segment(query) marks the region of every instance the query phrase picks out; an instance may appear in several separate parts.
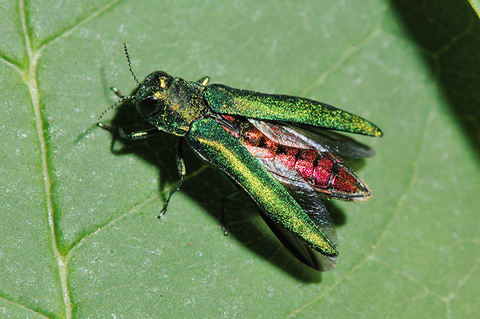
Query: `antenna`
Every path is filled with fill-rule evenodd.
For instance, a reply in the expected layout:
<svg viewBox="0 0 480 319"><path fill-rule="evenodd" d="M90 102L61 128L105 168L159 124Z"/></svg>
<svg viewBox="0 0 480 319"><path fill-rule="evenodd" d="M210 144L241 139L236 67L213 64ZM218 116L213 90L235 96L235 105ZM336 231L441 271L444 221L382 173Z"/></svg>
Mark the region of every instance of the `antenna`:
<svg viewBox="0 0 480 319"><path fill-rule="evenodd" d="M97 120L99 120L108 112L113 109L119 104L125 101L131 100L135 99L135 96L133 94L132 96L128 96L120 98L120 100L119 100L107 109L99 116Z"/></svg>
<svg viewBox="0 0 480 319"><path fill-rule="evenodd" d="M99 116L97 120L99 121L106 113L113 109L119 104L125 101L136 99L134 95L128 96L121 96L121 94L120 93L121 98L115 103L107 109ZM137 85L138 86L139 86L139 82L132 68L131 60L128 51L127 45L128 44L124 43L124 49L128 63L129 69ZM116 92L116 90L112 88L119 96L118 91L118 89Z"/></svg>
<svg viewBox="0 0 480 319"><path fill-rule="evenodd" d="M127 45L128 44L124 43L124 49L127 59L130 71L138 87L139 83L139 82L132 68L131 61L130 57L129 56Z"/></svg>

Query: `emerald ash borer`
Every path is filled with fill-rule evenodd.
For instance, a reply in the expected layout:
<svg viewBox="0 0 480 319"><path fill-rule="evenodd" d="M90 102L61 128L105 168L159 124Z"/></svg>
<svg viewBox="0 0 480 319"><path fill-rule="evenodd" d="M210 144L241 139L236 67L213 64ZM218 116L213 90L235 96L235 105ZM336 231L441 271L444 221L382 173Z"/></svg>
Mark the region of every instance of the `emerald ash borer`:
<svg viewBox="0 0 480 319"><path fill-rule="evenodd" d="M337 236L333 223L321 199L334 199L363 202L372 197L369 188L337 155L355 158L373 157L374 152L368 147L333 131L341 131L379 137L383 135L378 127L365 119L323 103L304 98L238 89L219 84L209 84L209 76L196 81L187 81L160 71L151 72L140 84L133 72L126 45L125 50L131 73L137 83L137 89L132 96L123 96L116 91L121 98L98 118L123 101L132 100L138 113L155 128L127 135L120 127L120 133L124 138L135 139L145 138L164 132L179 136L177 155L177 166L180 179L168 196L162 211L164 214L172 194L180 188L186 174L181 148L182 140L186 141L199 157L211 164L224 173L247 193L256 205L260 214L273 232L289 251L305 264L317 270L328 271L335 267L338 255ZM114 129L104 124L98 125L108 130Z"/></svg>

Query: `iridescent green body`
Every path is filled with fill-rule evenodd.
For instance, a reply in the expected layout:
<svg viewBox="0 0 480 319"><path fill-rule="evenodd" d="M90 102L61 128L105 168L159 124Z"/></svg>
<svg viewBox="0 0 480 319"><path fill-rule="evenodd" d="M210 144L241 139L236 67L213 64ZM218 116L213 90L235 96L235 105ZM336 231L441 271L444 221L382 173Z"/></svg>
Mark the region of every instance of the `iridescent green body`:
<svg viewBox="0 0 480 319"><path fill-rule="evenodd" d="M121 131L123 136L133 139L148 137L162 131L181 136L178 150L177 165L181 179L168 198L162 211L164 212L172 194L179 189L186 173L185 167L181 153L181 140L185 139L199 156L219 169L227 175L247 192L256 204L263 218L285 245L304 263L318 270L328 270L334 267L338 253L335 233L330 219L321 201L313 198L317 193L306 184L290 185L287 178L282 181L281 174L290 174L288 168L280 162L279 176L272 175L272 168L267 169L255 153L242 142L241 130L233 125L227 116L237 116L237 121L245 121L249 118L270 121L275 121L312 126L373 136L382 136L380 129L369 121L352 114L313 100L290 96L269 94L237 89L218 84L208 85L208 77L195 82L186 81L180 78L171 76L161 71L156 71L147 76L139 85L135 95L121 99L117 104L125 100L134 100L138 113L154 126L154 129L127 135ZM290 135L291 140L303 140L301 133L289 133L288 128L273 126L272 128ZM321 145L316 147L319 152L328 152ZM309 249L319 253L320 258L313 256ZM286 145L282 149L289 150L295 147ZM355 146L353 150L365 151L361 147ZM342 148L346 148L342 141L337 144ZM306 144L314 142L305 137ZM305 156L307 150L297 151ZM311 198L314 204L305 203ZM361 187L368 189L360 180ZM356 199L339 198L345 200L358 200ZM256 134L263 134L255 129ZM301 244L291 242L298 240ZM371 195L367 192L366 199ZM261 135L263 140L268 138Z"/></svg>
<svg viewBox="0 0 480 319"><path fill-rule="evenodd" d="M250 118L305 124L325 128L377 137L382 135L381 130L374 124L360 117L326 104L313 100L291 96L275 94L270 94L246 90L241 90L218 84L213 84L208 86L204 94L210 108L216 112L224 114L239 115Z"/></svg>
<svg viewBox="0 0 480 319"><path fill-rule="evenodd" d="M166 76L163 72L153 72L141 83L135 95L138 110L148 122L162 131L185 137L192 148L204 159L225 173L247 191L258 205L265 208L266 215L273 221L280 224L289 231L315 249L330 257L335 257L338 253L337 249L275 178L235 139L229 134L214 120L210 117L213 113L211 104L221 105L212 99L218 94L216 85L204 86L197 82L189 82L177 77ZM161 102L161 107L156 106L152 114L149 106L153 96L156 103ZM245 91L229 88L231 97L234 90L241 92ZM289 116L294 116L295 112L291 111ZM264 105L262 109L267 109L269 105Z"/></svg>
<svg viewBox="0 0 480 319"><path fill-rule="evenodd" d="M152 72L138 87L135 97L135 101L137 101L137 110L148 122L162 131L181 136L185 136L190 130L191 124L197 119L201 118L208 109L202 94L206 87L197 82L186 81L180 78L167 76L165 72ZM158 103L162 103L162 109L156 109ZM153 100L156 104L150 104Z"/></svg>
<svg viewBox="0 0 480 319"><path fill-rule="evenodd" d="M234 138L212 119L208 118L193 122L191 130L187 136L187 140L193 149L204 159L225 173L243 188L265 212L268 218L280 225L314 249L329 257L334 257L338 255L337 249L319 228L278 181Z"/></svg>

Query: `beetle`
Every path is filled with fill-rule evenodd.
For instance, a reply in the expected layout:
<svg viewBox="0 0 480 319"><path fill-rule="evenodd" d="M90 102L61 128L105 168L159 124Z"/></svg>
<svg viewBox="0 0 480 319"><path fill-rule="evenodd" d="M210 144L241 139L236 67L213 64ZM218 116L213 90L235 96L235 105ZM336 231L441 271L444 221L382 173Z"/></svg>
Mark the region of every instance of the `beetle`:
<svg viewBox="0 0 480 319"><path fill-rule="evenodd" d="M127 134L120 128L121 137L132 139L146 138L164 132L179 136L176 161L180 179L172 189L163 207L161 215L165 212L171 197L181 186L187 172L182 154L182 141L186 140L198 156L224 173L250 196L262 217L276 236L297 259L316 270L327 271L335 267L338 254L338 240L334 225L322 200L332 198L347 201L365 202L372 196L368 186L340 159L339 155L355 158L373 157L374 153L370 148L334 131L341 131L379 137L383 135L382 131L374 124L360 117L326 104L305 98L238 89L219 84L209 84L210 78L205 76L197 81L187 81L160 71L151 72L140 84L133 71L126 44L125 52L131 73L138 86L133 95L123 96L116 90L121 99L102 113L98 120L120 103L130 100L135 104L137 112L155 128L144 131ZM111 131L115 128L98 122L100 127Z"/></svg>

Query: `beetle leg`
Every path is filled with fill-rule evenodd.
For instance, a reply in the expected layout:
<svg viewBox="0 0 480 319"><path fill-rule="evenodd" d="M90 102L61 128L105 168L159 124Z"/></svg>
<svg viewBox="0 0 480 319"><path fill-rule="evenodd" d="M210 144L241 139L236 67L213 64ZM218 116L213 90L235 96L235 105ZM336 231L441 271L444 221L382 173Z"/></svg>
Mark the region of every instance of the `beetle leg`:
<svg viewBox="0 0 480 319"><path fill-rule="evenodd" d="M156 128L150 129L143 131L128 133L128 134L125 132L123 128L118 128L121 137L126 139L133 140L142 139L152 137L163 131L161 131Z"/></svg>
<svg viewBox="0 0 480 319"><path fill-rule="evenodd" d="M226 203L235 197L239 194L240 190L239 186L234 182L224 173L220 171L219 170L219 175L224 179L230 183L236 189L232 193L222 198L221 203L221 209L222 207L221 213L221 217L220 215L223 230L225 235L228 235L226 219L225 218L225 211L226 211L225 207Z"/></svg>
<svg viewBox="0 0 480 319"><path fill-rule="evenodd" d="M186 169L184 160L183 156L183 152L181 144L182 144L183 138L181 137L178 142L177 146L177 150L176 159L178 173L180 177L180 179L175 186L171 189L168 197L158 217L158 218L162 218L160 217L165 214L168 204L173 194L178 190L179 190L185 178L186 174Z"/></svg>
<svg viewBox="0 0 480 319"><path fill-rule="evenodd" d="M125 97L120 91L120 90L114 87L109 88L120 98L125 98Z"/></svg>
<svg viewBox="0 0 480 319"><path fill-rule="evenodd" d="M119 127L114 127L101 123L97 123L98 126L108 131L113 132L117 130L122 138L132 140L142 139L151 137L156 135L161 132L161 131L156 128L150 129L143 131L128 133L125 132L123 128Z"/></svg>
<svg viewBox="0 0 480 319"><path fill-rule="evenodd" d="M199 83L203 85L204 86L208 85L209 81L210 81L210 77L206 76L203 77L196 81Z"/></svg>
<svg viewBox="0 0 480 319"><path fill-rule="evenodd" d="M227 196L223 197L221 202L222 202L221 218L222 228L223 230L226 237L228 235L226 219L225 218L225 204L232 199L238 195L240 191L238 187L235 184L236 189L235 191Z"/></svg>

